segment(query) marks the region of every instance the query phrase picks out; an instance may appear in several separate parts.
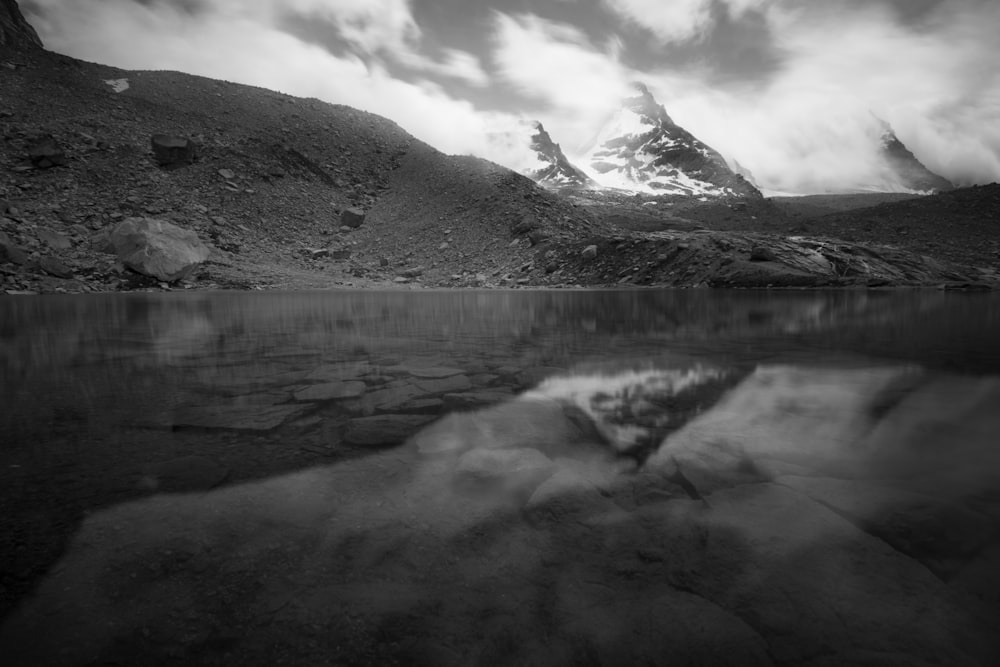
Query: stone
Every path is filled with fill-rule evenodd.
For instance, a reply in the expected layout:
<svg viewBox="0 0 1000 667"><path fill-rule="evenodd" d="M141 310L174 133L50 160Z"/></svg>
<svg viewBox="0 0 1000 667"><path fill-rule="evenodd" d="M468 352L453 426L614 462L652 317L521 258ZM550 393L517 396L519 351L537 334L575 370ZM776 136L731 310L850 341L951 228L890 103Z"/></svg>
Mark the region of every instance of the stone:
<svg viewBox="0 0 1000 667"><path fill-rule="evenodd" d="M67 162L65 154L58 142L50 135L46 135L37 139L30 144L28 150L28 156L31 163L35 168L44 169L59 166L64 166Z"/></svg>
<svg viewBox="0 0 1000 667"><path fill-rule="evenodd" d="M184 229L165 221L152 218L131 217L114 227L110 235L110 241L114 245L118 258L128 267L142 274L152 276L168 283L189 277L198 266L208 258L210 251L201 241L195 232Z"/></svg>
<svg viewBox="0 0 1000 667"><path fill-rule="evenodd" d="M534 230L528 233L528 238L532 246L539 245L545 242L549 237L548 233L542 230L538 229L539 230Z"/></svg>
<svg viewBox="0 0 1000 667"><path fill-rule="evenodd" d="M606 511L617 508L613 501L601 494L600 489L584 477L570 469L559 469L535 489L525 506L525 510L535 517L558 521Z"/></svg>
<svg viewBox="0 0 1000 667"><path fill-rule="evenodd" d="M341 225L353 229L359 228L364 223L366 216L365 212L357 208L348 208L341 212Z"/></svg>
<svg viewBox="0 0 1000 667"><path fill-rule="evenodd" d="M49 255L44 255L39 260L39 266L47 273L56 277L61 278L68 279L73 277L73 271L57 258Z"/></svg>
<svg viewBox="0 0 1000 667"><path fill-rule="evenodd" d="M235 172L230 169L225 168L223 169L219 169L218 172L219 176L228 181L234 180L235 176Z"/></svg>
<svg viewBox="0 0 1000 667"><path fill-rule="evenodd" d="M139 483L140 487L150 491L163 492L180 492L203 491L213 488L225 480L229 473L228 469L211 459L202 456L193 455L175 458L149 465L142 470L143 476Z"/></svg>
<svg viewBox="0 0 1000 667"><path fill-rule="evenodd" d="M364 393L366 386L362 381L348 381L346 382L333 382L309 386L294 393L295 400L303 401L324 401L355 398Z"/></svg>
<svg viewBox="0 0 1000 667"><path fill-rule="evenodd" d="M596 245L588 245L581 253L581 257L587 260L591 260L597 257L598 249Z"/></svg>
<svg viewBox="0 0 1000 667"><path fill-rule="evenodd" d="M402 270L399 274L403 277L412 279L418 277L424 273L425 269L421 266L417 266Z"/></svg>
<svg viewBox="0 0 1000 667"><path fill-rule="evenodd" d="M24 265L29 261L29 256L8 237L5 233L0 232L0 263L5 262L10 262L15 264Z"/></svg>
<svg viewBox="0 0 1000 667"><path fill-rule="evenodd" d="M749 256L750 261L755 261L759 262L768 261L777 261L777 255L769 248L762 246L755 246L751 249L750 258Z"/></svg>
<svg viewBox="0 0 1000 667"><path fill-rule="evenodd" d="M115 245L110 241L110 236L107 231L101 230L90 235L87 242L93 250L106 254L116 255Z"/></svg>
<svg viewBox="0 0 1000 667"><path fill-rule="evenodd" d="M39 240L45 243L55 250L65 250L72 247L72 241L64 235L49 229L40 228L37 233Z"/></svg>
<svg viewBox="0 0 1000 667"><path fill-rule="evenodd" d="M429 422L432 418L425 415L399 414L386 414L350 419L344 435L344 442L352 445L368 447L378 447L396 445L404 442L417 430Z"/></svg>
<svg viewBox="0 0 1000 667"><path fill-rule="evenodd" d="M302 414L308 406L302 405L236 405L199 406L180 409L172 420L173 426L184 427L214 428L255 431L269 431L289 420Z"/></svg>
<svg viewBox="0 0 1000 667"><path fill-rule="evenodd" d="M151 136L151 145L155 159L158 165L169 168L179 168L193 163L197 157L197 145L189 138L165 134L156 134Z"/></svg>

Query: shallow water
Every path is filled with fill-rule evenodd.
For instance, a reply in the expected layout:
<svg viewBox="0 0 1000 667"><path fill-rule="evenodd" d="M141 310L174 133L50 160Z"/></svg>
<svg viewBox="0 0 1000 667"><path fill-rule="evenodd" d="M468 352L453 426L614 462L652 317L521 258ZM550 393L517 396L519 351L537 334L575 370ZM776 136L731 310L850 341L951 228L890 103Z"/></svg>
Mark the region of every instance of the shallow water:
<svg viewBox="0 0 1000 667"><path fill-rule="evenodd" d="M22 605L0 637L16 654L68 664L149 658L148 664L217 664L260 657L311 665L319 654L337 662L564 663L658 660L665 630L635 616L704 618L710 637L690 627L673 640L674 662L725 664L725 655L704 652L722 634L759 663L871 662L891 656L908 665L920 654L973 665L995 655L984 631L1000 606L1000 362L1000 297L932 291L749 292L649 291L373 292L143 294L0 299L0 485L4 613ZM58 657L25 639L89 605L119 630L63 632ZM248 610L243 616L215 603L228 591ZM121 596L153 599L137 617ZM291 639L260 645L272 625ZM495 562L510 570L500 582L487 573ZM903 641L926 622L926 642ZM106 577L131 571L132 587ZM486 653L503 649L510 657L494 662ZM316 563L337 561L336 577ZM275 583L247 588L245 577ZM944 629L930 607L952 619ZM63 565L41 579L63 553Z"/></svg>

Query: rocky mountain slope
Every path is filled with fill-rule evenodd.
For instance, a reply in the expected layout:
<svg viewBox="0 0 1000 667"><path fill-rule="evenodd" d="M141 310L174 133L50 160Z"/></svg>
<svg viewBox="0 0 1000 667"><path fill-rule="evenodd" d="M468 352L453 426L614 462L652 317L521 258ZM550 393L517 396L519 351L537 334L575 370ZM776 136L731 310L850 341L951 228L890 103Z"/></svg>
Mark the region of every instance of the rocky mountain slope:
<svg viewBox="0 0 1000 667"><path fill-rule="evenodd" d="M529 125L532 131L530 139L530 148L535 154L539 162L539 167L528 174L532 179L544 185L575 188L597 186L596 182L580 169L571 163L558 144L554 142L542 124L537 121L531 121Z"/></svg>
<svg viewBox="0 0 1000 667"><path fill-rule="evenodd" d="M926 168L919 160L899 139L889 124L883 122L883 129L880 139L880 155L890 173L897 179L902 189L924 193L948 191L954 187L951 182Z"/></svg>
<svg viewBox="0 0 1000 667"><path fill-rule="evenodd" d="M622 108L602 127L588 152L586 162L597 175L597 180L605 186L651 193L701 195L759 196L759 192L745 179L733 171L719 153L676 124L643 84L635 83L636 96L625 99Z"/></svg>
<svg viewBox="0 0 1000 667"><path fill-rule="evenodd" d="M33 27L26 21L17 4L16 0L0 0L0 46L7 46L14 47L24 45L28 46L41 47L42 43Z"/></svg>
<svg viewBox="0 0 1000 667"><path fill-rule="evenodd" d="M654 196L603 190L554 191L484 159L443 155L384 118L352 108L174 72L131 72L67 58L23 42L0 47L0 290L9 293L108 291L141 288L288 288L409 285L445 286L696 285L819 285L968 283L994 279L997 267L991 256L968 256L978 268L958 266L906 252L900 243L919 240L885 229L864 243L893 244L880 263L856 263L859 243L830 243L826 229L818 224L790 239L768 236L787 236L792 220L762 198L707 148L679 152L717 192L750 193L750 197L717 197L705 202L665 190ZM132 216L160 220L195 233L209 249L208 261L172 284L132 271L111 245L110 233ZM160 134L182 139L191 152L180 164L161 164L152 139ZM637 138L651 141L671 156L664 111L648 110L663 123ZM825 261L803 261L820 243ZM652 99L641 93L636 104Z"/></svg>

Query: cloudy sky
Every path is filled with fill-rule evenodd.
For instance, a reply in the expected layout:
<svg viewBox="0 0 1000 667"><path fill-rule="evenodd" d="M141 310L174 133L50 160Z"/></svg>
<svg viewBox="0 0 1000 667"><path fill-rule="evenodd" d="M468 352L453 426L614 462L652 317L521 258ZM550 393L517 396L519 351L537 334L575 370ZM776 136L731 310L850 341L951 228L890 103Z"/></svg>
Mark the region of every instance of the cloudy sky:
<svg viewBox="0 0 1000 667"><path fill-rule="evenodd" d="M474 153L516 167L517 157L497 135L521 118L538 119L571 157L582 153L604 119L617 107L630 81L643 80L677 123L753 172L758 182L769 190L811 192L853 186L869 166L880 116L928 167L962 185L1000 181L1000 0L19 0L23 11L50 50L128 69L170 69L256 85L365 109L391 118L413 134L448 153Z"/></svg>

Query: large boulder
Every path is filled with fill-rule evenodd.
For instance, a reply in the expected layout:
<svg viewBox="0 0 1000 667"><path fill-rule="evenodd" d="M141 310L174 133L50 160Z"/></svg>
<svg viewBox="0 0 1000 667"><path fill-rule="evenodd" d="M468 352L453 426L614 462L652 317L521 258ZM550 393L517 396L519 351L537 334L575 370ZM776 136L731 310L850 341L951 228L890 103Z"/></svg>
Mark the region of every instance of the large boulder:
<svg viewBox="0 0 1000 667"><path fill-rule="evenodd" d="M357 208L347 208L341 214L341 225L352 228L359 228L364 222L366 216L365 212Z"/></svg>
<svg viewBox="0 0 1000 667"><path fill-rule="evenodd" d="M151 137L151 144L155 159L159 165L168 168L178 168L193 163L197 156L197 145L190 138L164 134L156 134Z"/></svg>
<svg viewBox="0 0 1000 667"><path fill-rule="evenodd" d="M66 163L66 157L62 148L52 135L45 135L34 140L31 144L28 151L28 156L32 165L37 168L44 169L59 166L64 166Z"/></svg>
<svg viewBox="0 0 1000 667"><path fill-rule="evenodd" d="M149 218L131 217L119 224L110 234L110 239L120 260L128 267L140 273L169 282L187 278L209 255L209 250L194 232L182 228L165 221Z"/></svg>
<svg viewBox="0 0 1000 667"><path fill-rule="evenodd" d="M25 252L11 240L8 235L0 230L0 263L4 263L8 262L22 265L27 263L29 258Z"/></svg>

